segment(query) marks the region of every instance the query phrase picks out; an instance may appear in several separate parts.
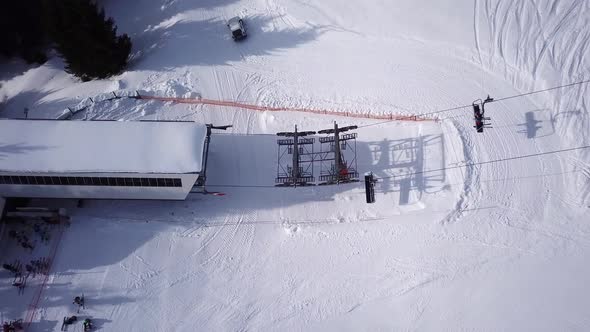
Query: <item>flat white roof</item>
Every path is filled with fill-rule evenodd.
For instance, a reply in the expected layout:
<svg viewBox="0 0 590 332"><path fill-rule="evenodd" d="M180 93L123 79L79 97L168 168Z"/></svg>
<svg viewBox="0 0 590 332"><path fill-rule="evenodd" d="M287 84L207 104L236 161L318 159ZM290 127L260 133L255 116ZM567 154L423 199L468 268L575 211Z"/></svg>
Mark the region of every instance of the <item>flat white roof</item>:
<svg viewBox="0 0 590 332"><path fill-rule="evenodd" d="M47 120L16 120L0 119L0 171L9 172L39 172L66 173L81 172L104 173L193 173L201 171L203 148L206 135L206 126L192 122L108 121L69 121Z"/></svg>

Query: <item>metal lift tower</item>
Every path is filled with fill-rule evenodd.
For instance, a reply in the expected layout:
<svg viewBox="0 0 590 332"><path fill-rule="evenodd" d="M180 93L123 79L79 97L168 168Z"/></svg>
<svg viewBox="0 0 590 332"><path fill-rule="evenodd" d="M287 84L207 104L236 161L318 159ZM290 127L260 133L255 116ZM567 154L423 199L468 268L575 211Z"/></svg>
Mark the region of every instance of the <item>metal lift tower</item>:
<svg viewBox="0 0 590 332"><path fill-rule="evenodd" d="M307 186L312 185L315 180L313 173L313 167L314 155L313 146L316 138L303 138L303 137L316 134L316 131L310 131L298 132L296 125L294 132L279 132L276 136L291 137L287 139L281 139L277 140L278 146L278 157L277 176L275 180L276 186Z"/></svg>
<svg viewBox="0 0 590 332"><path fill-rule="evenodd" d="M359 182L359 175L357 169L356 142L357 133L342 134L340 133L359 128L356 125L339 128L336 122L334 122L334 128L318 131L319 134L332 134L329 136L319 138L322 147L319 155L319 159L321 164L320 175L320 185L324 185L354 182Z"/></svg>

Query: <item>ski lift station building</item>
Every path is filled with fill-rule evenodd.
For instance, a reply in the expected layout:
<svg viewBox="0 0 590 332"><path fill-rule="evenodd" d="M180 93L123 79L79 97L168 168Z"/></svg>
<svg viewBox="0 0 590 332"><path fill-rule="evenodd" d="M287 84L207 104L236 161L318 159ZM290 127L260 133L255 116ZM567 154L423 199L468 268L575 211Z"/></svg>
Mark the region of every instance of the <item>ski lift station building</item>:
<svg viewBox="0 0 590 332"><path fill-rule="evenodd" d="M103 199L139 199L184 200L200 176L203 165L203 153L207 130L205 125L192 122L120 121L14 120L0 119L0 197Z"/></svg>

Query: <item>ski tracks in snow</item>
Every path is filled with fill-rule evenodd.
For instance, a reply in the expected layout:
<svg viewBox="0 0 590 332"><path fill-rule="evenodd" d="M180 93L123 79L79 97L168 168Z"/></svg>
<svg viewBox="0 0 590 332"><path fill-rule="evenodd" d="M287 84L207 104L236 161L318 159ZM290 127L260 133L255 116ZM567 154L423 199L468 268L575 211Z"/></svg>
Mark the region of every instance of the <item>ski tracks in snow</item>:
<svg viewBox="0 0 590 332"><path fill-rule="evenodd" d="M548 66L558 73L567 72L567 77L563 77L562 82L570 82L578 78L582 71L589 69L584 67L584 59L590 51L590 19L587 14L589 9L587 1L581 0L561 1L557 0L538 0L518 1L500 0L496 1L488 0L477 0L474 7L474 27L476 48L482 59L485 54L489 57L487 62L480 60L482 64L488 63L488 70L494 71L496 64L501 63L506 74L512 79L514 84L522 80L531 82L546 76L539 72ZM479 22L481 17L485 18L489 33L488 37L482 35L483 31ZM539 7L543 4L551 9L547 14L542 15ZM516 87L527 89L531 87L515 84ZM515 80L514 74L522 76L519 80ZM479 12L483 6L483 13ZM481 41L488 41L487 45ZM527 13L536 13L528 16Z"/></svg>
<svg viewBox="0 0 590 332"><path fill-rule="evenodd" d="M542 78L558 76L559 82L551 82L551 84L566 83L588 76L590 67L587 58L590 48L590 8L587 1L581 0L560 1L556 0L530 0L526 1L490 0L477 0L474 6L474 27L476 48L481 59L487 56L489 61L480 60L482 64L488 64L488 70L495 71L498 63L502 64L506 78L512 81L513 85L523 91L543 85ZM564 110L577 109L587 113L585 98L586 87L580 86L575 93L564 95L570 91L556 91L549 95L554 97L553 104L553 121L570 131L577 126L582 136L584 129L572 123L566 123L574 117L558 117L557 115ZM501 120L513 121L514 116L507 115ZM487 24L487 29L481 29L480 18ZM540 152L544 150L535 142L534 150ZM586 142L585 138L581 140L573 138L577 142ZM548 170L548 166L542 165L544 172ZM506 141L506 148L511 147L510 143ZM488 37L482 34L489 32ZM543 188L548 189L546 183ZM539 159L540 164L545 162ZM557 74L552 76L551 72Z"/></svg>
<svg viewBox="0 0 590 332"><path fill-rule="evenodd" d="M279 5L276 0L266 0L266 6L268 15L273 18L274 30L278 30L284 27L289 28L294 28L295 24L289 16L285 8ZM277 20L281 22L283 27L279 24L277 24Z"/></svg>

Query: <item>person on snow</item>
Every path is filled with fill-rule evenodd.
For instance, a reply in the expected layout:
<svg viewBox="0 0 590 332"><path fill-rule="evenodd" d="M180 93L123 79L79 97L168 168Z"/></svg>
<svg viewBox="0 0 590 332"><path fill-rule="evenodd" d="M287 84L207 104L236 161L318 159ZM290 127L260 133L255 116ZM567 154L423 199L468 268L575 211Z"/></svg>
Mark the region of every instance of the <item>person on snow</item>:
<svg viewBox="0 0 590 332"><path fill-rule="evenodd" d="M71 317L67 317L65 321L65 324L70 325L77 321L77 317L75 316L69 316Z"/></svg>
<svg viewBox="0 0 590 332"><path fill-rule="evenodd" d="M92 327L92 321L88 318L86 318L83 322L84 331L87 331L91 329Z"/></svg>
<svg viewBox="0 0 590 332"><path fill-rule="evenodd" d="M83 300L80 296L76 296L74 299L73 304L77 304L79 306L83 306Z"/></svg>

